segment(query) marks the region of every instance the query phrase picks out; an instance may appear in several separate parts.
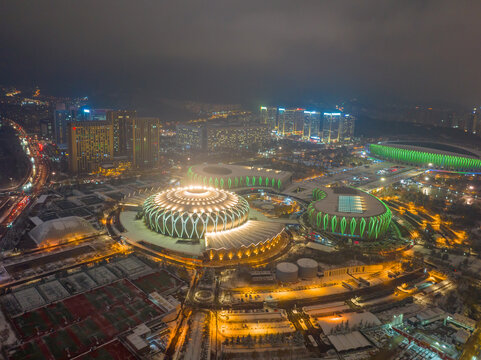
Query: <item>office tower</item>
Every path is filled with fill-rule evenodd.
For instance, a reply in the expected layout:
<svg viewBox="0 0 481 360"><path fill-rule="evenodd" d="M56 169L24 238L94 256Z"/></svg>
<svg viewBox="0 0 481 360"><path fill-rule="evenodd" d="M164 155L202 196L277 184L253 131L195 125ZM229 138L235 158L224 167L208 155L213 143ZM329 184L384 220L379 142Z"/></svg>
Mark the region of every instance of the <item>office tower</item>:
<svg viewBox="0 0 481 360"><path fill-rule="evenodd" d="M340 142L340 129L342 121L342 112L324 112L323 117L322 140L325 144L326 143Z"/></svg>
<svg viewBox="0 0 481 360"><path fill-rule="evenodd" d="M278 120L279 133L284 136L297 135L303 135L304 127L304 113L305 109L298 108L292 109L279 108L278 116Z"/></svg>
<svg viewBox="0 0 481 360"><path fill-rule="evenodd" d="M341 137L340 135L341 141L346 142L351 141L354 137L355 124L355 120L356 120L354 116L350 114L343 114L342 128Z"/></svg>
<svg viewBox="0 0 481 360"><path fill-rule="evenodd" d="M355 121L355 117L349 114L344 114L338 111L336 112L324 112L323 117L322 140L325 143L331 143L346 142L352 140L354 133Z"/></svg>
<svg viewBox="0 0 481 360"><path fill-rule="evenodd" d="M130 110L111 110L106 113L107 121L113 125L114 153L114 157L131 157L133 149L133 132L132 130L133 120L136 116L136 111Z"/></svg>
<svg viewBox="0 0 481 360"><path fill-rule="evenodd" d="M176 140L177 144L181 146L185 150L203 150L206 146L205 141L206 137L205 130L206 129L205 125L189 124L181 124L176 126Z"/></svg>
<svg viewBox="0 0 481 360"><path fill-rule="evenodd" d="M135 117L133 121L133 167L135 168L156 167L159 163L159 150L160 122L158 118L140 117Z"/></svg>
<svg viewBox="0 0 481 360"><path fill-rule="evenodd" d="M321 122L321 117L320 112L314 111L304 111L304 125L303 138L308 140L311 139L316 140L320 140Z"/></svg>
<svg viewBox="0 0 481 360"><path fill-rule="evenodd" d="M269 130L277 130L278 126L278 111L277 107L271 107L261 106L260 111L261 124L267 124L269 128Z"/></svg>
<svg viewBox="0 0 481 360"><path fill-rule="evenodd" d="M266 147L270 141L270 131L268 125L264 124L246 123L239 123L237 124L212 124L207 126L206 133L206 147L209 152L219 151L240 150L256 150Z"/></svg>
<svg viewBox="0 0 481 360"><path fill-rule="evenodd" d="M89 173L98 169L99 165L112 160L113 156L113 130L112 125L104 121L77 121L69 124L69 139L68 143L69 147L69 167L71 172L76 174Z"/></svg>
<svg viewBox="0 0 481 360"><path fill-rule="evenodd" d="M59 109L54 111L54 139L57 144L61 147L68 143L68 129L69 125L76 117L76 110Z"/></svg>
<svg viewBox="0 0 481 360"><path fill-rule="evenodd" d="M80 108L81 102L75 101L69 102L57 103L54 113L55 142L61 147L67 147L69 126L71 122L85 121L105 121L108 110L104 109L90 109L84 106Z"/></svg>
<svg viewBox="0 0 481 360"><path fill-rule="evenodd" d="M40 120L40 132L42 136L48 139L53 140L55 136L55 131L54 126L52 120L52 118L46 118L48 119L44 119Z"/></svg>
<svg viewBox="0 0 481 360"><path fill-rule="evenodd" d="M86 107L82 107L77 113L78 120L83 121L103 121L107 120L107 113L112 110L108 109L91 109Z"/></svg>

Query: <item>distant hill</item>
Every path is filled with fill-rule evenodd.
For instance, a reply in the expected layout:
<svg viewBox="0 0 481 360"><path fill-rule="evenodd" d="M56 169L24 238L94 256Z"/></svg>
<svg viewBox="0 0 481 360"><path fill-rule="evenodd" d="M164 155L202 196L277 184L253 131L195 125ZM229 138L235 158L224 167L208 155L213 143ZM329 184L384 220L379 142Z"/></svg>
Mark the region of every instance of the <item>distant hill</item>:
<svg viewBox="0 0 481 360"><path fill-rule="evenodd" d="M411 140L420 139L441 142L446 142L479 149L481 148L481 137L466 133L460 129L429 126L418 124L405 122L385 121L371 118L367 116L360 116L356 123L355 132L357 137L391 139L409 139Z"/></svg>

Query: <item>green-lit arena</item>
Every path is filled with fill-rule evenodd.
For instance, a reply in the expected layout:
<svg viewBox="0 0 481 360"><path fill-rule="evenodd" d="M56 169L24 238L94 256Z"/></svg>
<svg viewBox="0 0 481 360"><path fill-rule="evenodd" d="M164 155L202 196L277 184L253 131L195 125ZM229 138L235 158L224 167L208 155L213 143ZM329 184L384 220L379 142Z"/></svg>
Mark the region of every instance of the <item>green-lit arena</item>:
<svg viewBox="0 0 481 360"><path fill-rule="evenodd" d="M314 189L313 194L314 201L308 207L307 211L309 220L312 226L321 232L335 235L345 237L357 238L365 240L376 240L382 238L388 229L390 224L392 215L390 209L379 199L371 195L360 190L348 187L336 187L330 188Z"/></svg>
<svg viewBox="0 0 481 360"><path fill-rule="evenodd" d="M373 144L368 145L371 156L391 161L416 166L453 171L470 172L481 172L481 158L477 152L451 145L434 143L420 142L395 142L391 143Z"/></svg>
<svg viewBox="0 0 481 360"><path fill-rule="evenodd" d="M229 190L233 189L261 187L262 188L270 188L274 190L279 191L292 183L292 173L285 171L245 166L221 164L210 165L208 164L202 164L189 167L187 174L187 185L193 185L206 186Z"/></svg>

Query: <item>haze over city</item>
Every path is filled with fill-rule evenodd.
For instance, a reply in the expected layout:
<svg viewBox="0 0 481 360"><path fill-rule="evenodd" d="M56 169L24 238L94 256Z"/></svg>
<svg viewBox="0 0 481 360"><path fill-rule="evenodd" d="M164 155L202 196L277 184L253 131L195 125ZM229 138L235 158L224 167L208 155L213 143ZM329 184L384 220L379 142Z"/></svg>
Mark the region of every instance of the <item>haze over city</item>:
<svg viewBox="0 0 481 360"><path fill-rule="evenodd" d="M45 1L0 3L0 285L0 360L128 359L159 360L295 359L366 360L472 360L481 359L481 116L479 24L480 3L472 1L203 1Z"/></svg>
<svg viewBox="0 0 481 360"><path fill-rule="evenodd" d="M162 2L105 1L44 1L31 3L3 2L0 41L4 55L0 63L3 83L43 87L55 95L82 96L87 93L98 102L130 101L152 108L157 98L250 104L273 103L304 103L323 100L356 97L370 102L403 101L411 103L442 102L470 105L478 101L480 77L477 60L481 55L477 41L481 35L477 16L481 6L478 2L420 1L339 1L334 4L321 1L303 1L301 5L291 1L248 1L236 2L212 1L197 4L190 1Z"/></svg>

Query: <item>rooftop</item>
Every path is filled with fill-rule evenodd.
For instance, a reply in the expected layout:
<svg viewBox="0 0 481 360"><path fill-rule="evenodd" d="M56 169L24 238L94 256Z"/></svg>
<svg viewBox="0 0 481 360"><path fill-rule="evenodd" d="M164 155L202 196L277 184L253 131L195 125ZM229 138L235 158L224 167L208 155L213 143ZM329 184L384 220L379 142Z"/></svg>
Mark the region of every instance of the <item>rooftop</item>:
<svg viewBox="0 0 481 360"><path fill-rule="evenodd" d="M289 177L293 174L287 171L268 169L259 167L223 164L219 163L220 164L201 164L192 166L192 171L197 174L204 176L231 176L235 177L256 175L265 178L266 176L270 178L273 177L280 178L285 177Z"/></svg>
<svg viewBox="0 0 481 360"><path fill-rule="evenodd" d="M324 198L315 202L314 205L316 210L321 212L339 216L364 217L376 216L383 214L386 210L385 206L380 200L373 196L360 190L352 188L348 188L349 192L342 190L347 188L345 187L339 188L321 188L328 195Z"/></svg>
<svg viewBox="0 0 481 360"><path fill-rule="evenodd" d="M246 248L252 245L257 245L271 239L283 231L284 225L280 223L263 221L250 220L239 227L230 230L213 233L207 233L205 239L206 245L206 249L238 249L242 247Z"/></svg>
<svg viewBox="0 0 481 360"><path fill-rule="evenodd" d="M346 334L332 335L328 335L328 338L333 345L337 351L346 351L351 350L358 349L371 346L371 343L358 331L354 331L354 332Z"/></svg>
<svg viewBox="0 0 481 360"><path fill-rule="evenodd" d="M363 312L361 313L345 313L338 315L323 317L318 318L318 322L322 329L325 334L330 334L335 333L337 329L348 326L348 328L360 327L362 326L367 327L372 326L381 325L380 321L375 315L370 312Z"/></svg>
<svg viewBox="0 0 481 360"><path fill-rule="evenodd" d="M37 245L39 245L45 242L66 242L75 238L81 238L97 234L98 232L89 222L82 218L75 216L71 216L62 218L50 220L42 223L36 226L29 232L29 236L34 240Z"/></svg>

